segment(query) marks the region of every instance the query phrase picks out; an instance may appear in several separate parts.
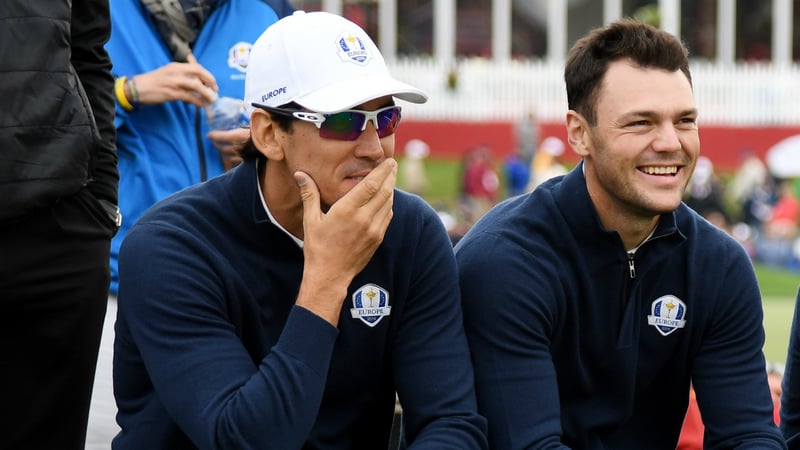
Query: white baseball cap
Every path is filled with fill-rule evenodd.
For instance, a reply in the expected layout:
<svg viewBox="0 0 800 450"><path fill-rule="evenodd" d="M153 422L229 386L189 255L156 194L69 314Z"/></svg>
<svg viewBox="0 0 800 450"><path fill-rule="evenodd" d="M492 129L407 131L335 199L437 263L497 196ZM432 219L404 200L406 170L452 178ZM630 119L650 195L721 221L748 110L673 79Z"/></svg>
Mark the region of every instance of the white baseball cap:
<svg viewBox="0 0 800 450"><path fill-rule="evenodd" d="M245 97L248 113L252 113L252 103L274 107L294 102L314 112L333 113L348 109L379 97L390 95L414 103L425 103L428 96L422 91L392 77L378 48L363 29L354 23L340 16L325 12L312 12L296 11L293 15L285 17L268 27L252 47L246 72Z"/></svg>

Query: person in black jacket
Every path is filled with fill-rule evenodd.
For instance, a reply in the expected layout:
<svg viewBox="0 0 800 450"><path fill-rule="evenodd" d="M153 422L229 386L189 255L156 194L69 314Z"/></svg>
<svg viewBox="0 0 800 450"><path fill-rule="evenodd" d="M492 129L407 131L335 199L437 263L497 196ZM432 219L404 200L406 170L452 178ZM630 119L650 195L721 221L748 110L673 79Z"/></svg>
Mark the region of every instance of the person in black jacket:
<svg viewBox="0 0 800 450"><path fill-rule="evenodd" d="M0 370L3 382L0 391L5 419L0 424L0 446L4 449L83 449L93 382L108 293L110 240L121 221L116 205L118 177L115 143L113 80L110 59L103 47L110 35L108 0L5 0L0 3L0 241Z"/></svg>

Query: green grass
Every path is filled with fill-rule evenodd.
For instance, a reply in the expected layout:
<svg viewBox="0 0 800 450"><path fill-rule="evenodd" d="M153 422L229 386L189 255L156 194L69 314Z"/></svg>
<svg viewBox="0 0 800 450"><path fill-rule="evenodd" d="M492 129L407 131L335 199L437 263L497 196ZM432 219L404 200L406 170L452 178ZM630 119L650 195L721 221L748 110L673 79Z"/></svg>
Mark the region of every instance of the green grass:
<svg viewBox="0 0 800 450"><path fill-rule="evenodd" d="M795 298L800 282L800 273L794 272L788 270L756 264L756 272L761 288L764 306L764 323L766 338L764 349L766 359L771 362L785 362L790 333L791 323L794 314Z"/></svg>
<svg viewBox="0 0 800 450"><path fill-rule="evenodd" d="M766 338L764 347L764 351L767 361L784 363L786 358L791 325L794 309L794 299L786 297L764 297L764 323Z"/></svg>
<svg viewBox="0 0 800 450"><path fill-rule="evenodd" d="M430 204L438 207L441 206L449 209L453 209L459 194L461 182L460 180L461 172L460 162L451 160L433 159L427 159L425 162L426 171L429 177L430 185L425 197ZM402 171L402 159L399 163L399 171Z"/></svg>
<svg viewBox="0 0 800 450"><path fill-rule="evenodd" d="M781 268L771 267L759 264L755 265L757 275L761 289L762 295L766 297L789 297L794 300L800 286L800 273Z"/></svg>

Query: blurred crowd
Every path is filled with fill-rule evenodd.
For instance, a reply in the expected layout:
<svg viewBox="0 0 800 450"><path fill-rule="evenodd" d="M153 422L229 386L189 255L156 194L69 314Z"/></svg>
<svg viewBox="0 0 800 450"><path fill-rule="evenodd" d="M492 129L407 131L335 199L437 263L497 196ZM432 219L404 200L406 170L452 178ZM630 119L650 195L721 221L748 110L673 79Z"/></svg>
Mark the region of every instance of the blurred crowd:
<svg viewBox="0 0 800 450"><path fill-rule="evenodd" d="M774 176L762 159L747 151L738 170L720 173L709 158L701 156L685 195L685 203L712 223L725 230L743 244L754 262L800 271L800 177ZM489 209L503 199L529 192L548 179L566 173L571 167L561 160L567 144L555 136L545 136L531 151L524 145L501 161L497 159L489 145L482 143L466 151L460 163L458 198L455 206L436 205L454 243ZM405 147L401 174L400 187L425 197L432 183L425 169L425 161L431 152L427 143L413 138Z"/></svg>
<svg viewBox="0 0 800 450"><path fill-rule="evenodd" d="M547 179L564 174L570 169L559 159L565 150L565 144L560 138L550 136L543 139L533 151L521 144L519 150L507 156L502 162L498 163L491 147L484 142L465 151L460 163L457 200L454 207L438 204L434 204L449 232L454 245L472 225L493 206L503 199L530 192ZM412 139L406 145L403 151L399 183L399 187L424 197L428 194L428 190L432 184L425 168L425 160L430 153L429 145L420 139Z"/></svg>
<svg viewBox="0 0 800 450"><path fill-rule="evenodd" d="M800 235L797 230L800 216L800 177L777 177L772 174L764 162L755 155L749 154L735 172L723 175L716 171L712 161L702 156L698 159L697 167L685 194L685 202L708 220L728 232L743 244L754 261L774 266L800 270Z"/></svg>

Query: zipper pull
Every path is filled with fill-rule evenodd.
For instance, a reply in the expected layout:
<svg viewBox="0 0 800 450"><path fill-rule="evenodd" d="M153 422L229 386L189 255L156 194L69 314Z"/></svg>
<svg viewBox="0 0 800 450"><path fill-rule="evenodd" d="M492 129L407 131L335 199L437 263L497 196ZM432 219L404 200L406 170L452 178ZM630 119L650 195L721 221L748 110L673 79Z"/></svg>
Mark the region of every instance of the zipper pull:
<svg viewBox="0 0 800 450"><path fill-rule="evenodd" d="M629 275L631 279L634 279L636 275L635 268L634 259L635 253L633 252L628 252Z"/></svg>

